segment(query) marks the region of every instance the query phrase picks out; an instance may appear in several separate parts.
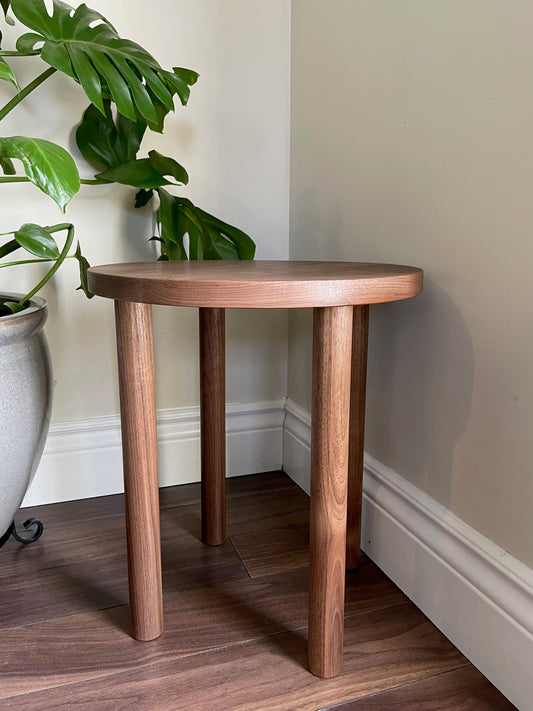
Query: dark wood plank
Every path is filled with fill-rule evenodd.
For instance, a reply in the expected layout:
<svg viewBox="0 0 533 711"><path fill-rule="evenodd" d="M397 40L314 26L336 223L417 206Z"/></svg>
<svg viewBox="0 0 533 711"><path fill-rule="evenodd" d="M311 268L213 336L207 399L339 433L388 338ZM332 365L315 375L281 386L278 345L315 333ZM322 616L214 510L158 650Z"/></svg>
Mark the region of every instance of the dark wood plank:
<svg viewBox="0 0 533 711"><path fill-rule="evenodd" d="M407 684L391 690L326 708L320 711L402 711L512 711L516 709L477 669L470 665L463 668L441 674L431 678Z"/></svg>
<svg viewBox="0 0 533 711"><path fill-rule="evenodd" d="M87 521L115 515L124 515L124 494L116 494L107 496L28 507L20 510L15 517L21 523L31 517L39 518L44 522L46 532L51 525L59 523L63 526L69 526L73 532L80 521ZM252 494L259 495L268 492L279 492L289 490L301 491L285 473L277 471L248 476L229 477L226 482L226 494L228 499L239 498ZM200 482L178 486L164 487L159 490L160 509L200 503ZM8 547L19 549L19 545L11 541Z"/></svg>
<svg viewBox="0 0 533 711"><path fill-rule="evenodd" d="M97 517L73 519L68 517L48 520L45 532L40 540L30 546L24 546L14 541L9 541L2 550L0 557L0 575L5 576L27 572L32 574L36 571L75 563L82 559L87 561L116 558L126 554L124 516L122 512L105 516L102 511ZM163 508L160 513L162 545L167 556L181 545L199 541L201 532L200 502ZM258 525L270 525L278 512L288 511L289 517L292 513L291 502L294 498L300 500L302 493L290 491L286 505L281 502L269 506L268 499L277 500L280 493L269 491L266 495L266 506L263 516L258 516ZM255 511L260 507L261 496L251 495L235 498L234 517L234 526L244 525L253 528L253 522L248 520L248 510ZM37 511L43 520L47 512Z"/></svg>
<svg viewBox="0 0 533 711"><path fill-rule="evenodd" d="M280 492L297 488L294 483L284 472L274 471L251 476L227 477L226 482L226 499L238 498L252 494L257 496L267 492ZM164 508L199 503L201 496L201 485L199 482L190 484L160 488L160 507Z"/></svg>
<svg viewBox="0 0 533 711"><path fill-rule="evenodd" d="M255 577L272 574L309 566L309 522L304 523L241 534L235 534L231 535L231 541L239 554L250 576Z"/></svg>
<svg viewBox="0 0 533 711"><path fill-rule="evenodd" d="M2 709L20 711L76 709L134 709L156 711L182 711L215 709L221 711L310 711L341 700L365 695L452 669L465 663L464 659L435 627L412 605L406 604L378 612L374 612L349 619L346 626L346 647L344 673L335 679L321 681L307 672L306 635L305 630L289 632L244 644L229 646L220 649L159 664L151 664L127 672L4 700ZM72 666L79 668L78 649L69 647ZM116 667L116 659L111 667L106 666L101 669L101 675L111 673ZM108 660L114 659L112 652L107 651ZM70 678L74 680L74 669Z"/></svg>
<svg viewBox="0 0 533 711"><path fill-rule="evenodd" d="M0 589L0 628L36 622L70 614L93 611L127 603L127 572L124 521L122 515L114 515L80 522L71 534L69 526L51 523L48 538L28 547L20 546L0 568L2 572L2 585ZM199 539L200 527L200 511L199 504L161 510L161 527L164 593L195 587L217 580L247 579L248 575L231 543L216 548L204 545Z"/></svg>
<svg viewBox="0 0 533 711"><path fill-rule="evenodd" d="M242 497L228 500L227 505L227 529L230 536L258 531L264 531L289 525L297 525L309 522L309 497L296 486L284 492L282 496L277 492L267 492L257 496Z"/></svg>
<svg viewBox="0 0 533 711"><path fill-rule="evenodd" d="M138 644L127 635L127 585L122 496L37 507L30 512L48 522L47 538L30 547L7 544L0 555L0 628L1 661L0 702L2 709L157 709L313 710L343 703L337 710L375 708L467 711L514 708L442 638L406 600L405 596L365 557L359 570L347 574L346 603L346 657L343 675L330 682L315 680L306 670L306 648L308 499L283 473L228 479L228 498L237 553L229 540L223 547L204 546L200 541L200 493L198 484L161 490L163 575L167 628L162 639ZM400 620L421 622L403 632ZM250 580L240 558L257 578ZM437 656L445 666L434 667Z"/></svg>
<svg viewBox="0 0 533 711"><path fill-rule="evenodd" d="M166 592L164 599L166 633L156 641L139 644L128 636L127 608L123 606L96 612L74 615L36 624L0 630L0 645L3 650L3 681L0 687L0 698L98 676L177 657L303 627L307 622L308 570L301 569L288 573L252 579L225 581L226 570L204 569L198 571L198 583L178 591ZM355 616L370 610L377 610L404 603L405 597L369 562L351 575L346 595L346 614ZM40 654L46 648L46 660L44 664Z"/></svg>
<svg viewBox="0 0 533 711"><path fill-rule="evenodd" d="M13 541L5 546L0 557L0 572L3 582L0 591L0 628L37 622L63 616L109 608L127 603L126 546L122 496L110 496L85 501L69 502L25 510L45 520L47 527L44 537L33 546L22 546ZM219 580L229 581L246 578L247 574L230 544L217 548L203 545L199 540L201 528L199 484L162 489L163 507L161 514L162 552L164 593L211 584ZM277 513L289 518L295 514L304 518L308 498L282 473L274 472L259 476L241 477L228 480L228 500L238 499L232 510L234 527L269 526L276 522Z"/></svg>
<svg viewBox="0 0 533 711"><path fill-rule="evenodd" d="M50 620L54 618L106 609L128 604L128 585L126 556L79 561L47 569L37 570L31 574L26 573L4 577L0 589L0 629ZM223 582L247 579L248 575L230 542L214 550L198 542L193 546L177 545L171 553L163 552L163 594L194 589Z"/></svg>

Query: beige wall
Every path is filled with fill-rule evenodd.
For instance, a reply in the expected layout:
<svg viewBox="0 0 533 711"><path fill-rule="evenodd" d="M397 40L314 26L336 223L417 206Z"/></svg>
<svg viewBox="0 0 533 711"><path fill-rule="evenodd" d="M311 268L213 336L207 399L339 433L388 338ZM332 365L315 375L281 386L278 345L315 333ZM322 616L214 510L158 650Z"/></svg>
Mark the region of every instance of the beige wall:
<svg viewBox="0 0 533 711"><path fill-rule="evenodd" d="M533 565L533 478L530 471L533 458L533 330L531 324L533 241L533 141L532 42L533 5L525 0L508 3L498 0L406 0L399 2L380 0L292 0L292 44L291 258L377 260L420 265L426 270L425 294L410 302L372 307L366 450L438 500L466 522L529 565ZM308 315L291 314L289 396L309 407L310 327Z"/></svg>
<svg viewBox="0 0 533 711"><path fill-rule="evenodd" d="M128 0L93 0L88 4L104 13L122 34L149 48L164 66L186 66L201 72L188 107L168 117L165 136L151 135L145 150L155 147L181 161L189 171L191 186L181 191L210 211L248 231L256 241L258 258L284 258L288 254L289 94L290 7L287 0L226 0L223 4L216 0L156 0L147 11ZM118 412L112 303L96 298L89 303L80 292L74 292L77 280L75 264L68 264L44 294L51 306L47 331L53 356L56 383L53 419L56 423ZM261 314L242 312L228 314L228 400L254 402L286 395L286 317L283 313ZM115 186L83 189L68 208L66 218L74 222L87 257L93 264L154 258L152 248L145 240L154 232L150 212L133 210L133 191ZM155 313L158 369L158 405L163 408L198 404L196 313L159 307ZM70 128L78 122L87 103L77 85L64 76L56 75L1 125L5 134L35 135L73 147ZM2 231L31 220L44 224L63 221L54 204L29 185L2 186ZM32 285L28 274L2 270L2 288L22 290ZM15 60L12 65L24 84L41 69L32 60ZM13 93L5 81L1 89L6 97Z"/></svg>

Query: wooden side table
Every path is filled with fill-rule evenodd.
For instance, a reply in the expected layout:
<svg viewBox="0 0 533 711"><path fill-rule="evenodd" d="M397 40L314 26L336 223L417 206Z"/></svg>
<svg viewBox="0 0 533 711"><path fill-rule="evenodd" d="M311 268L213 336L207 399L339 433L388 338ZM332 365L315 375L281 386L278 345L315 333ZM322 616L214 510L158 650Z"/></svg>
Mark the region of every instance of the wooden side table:
<svg viewBox="0 0 533 711"><path fill-rule="evenodd" d="M311 478L309 631L308 654L310 671L325 679L341 672L343 643L345 567L356 568L359 558L368 321L368 304L412 298L422 290L423 272L415 267L366 263L273 261L119 263L89 269L89 287L94 294L115 300L123 447L132 636L141 641L157 638L163 629L158 492L157 448L151 304L198 307L200 320L201 432L202 474L202 540L214 546L225 541L225 383L224 322L226 308L314 308Z"/></svg>

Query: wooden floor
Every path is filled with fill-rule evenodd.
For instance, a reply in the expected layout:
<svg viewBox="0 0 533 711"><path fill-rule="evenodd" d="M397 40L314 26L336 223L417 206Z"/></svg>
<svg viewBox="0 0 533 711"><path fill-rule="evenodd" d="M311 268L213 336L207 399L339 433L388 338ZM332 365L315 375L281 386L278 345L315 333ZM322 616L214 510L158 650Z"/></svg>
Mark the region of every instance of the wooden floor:
<svg viewBox="0 0 533 711"><path fill-rule="evenodd" d="M306 667L308 497L283 474L275 473L228 480L228 525L230 537L224 546L209 548L199 542L200 518L198 484L161 490L161 511L164 588L165 632L157 641L138 643L128 636L127 583L122 496L114 496L23 510L19 519L35 514L46 525L42 540L27 547L10 540L0 552L0 710L39 711L50 709L173 711L287 711L327 709L349 710L498 711L514 708L448 641L368 559L347 580L344 672L337 679L321 680L309 674Z"/></svg>

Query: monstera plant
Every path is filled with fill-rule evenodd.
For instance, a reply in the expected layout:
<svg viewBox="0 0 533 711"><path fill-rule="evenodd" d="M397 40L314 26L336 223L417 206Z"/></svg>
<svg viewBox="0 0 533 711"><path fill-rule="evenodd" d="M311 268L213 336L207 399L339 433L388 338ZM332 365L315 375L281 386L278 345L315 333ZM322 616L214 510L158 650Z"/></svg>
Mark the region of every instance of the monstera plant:
<svg viewBox="0 0 533 711"><path fill-rule="evenodd" d="M187 171L177 161L152 150L143 158L138 155L146 129L162 133L167 114L174 109L175 96L184 106L198 77L197 72L181 68L163 69L152 55L136 43L123 38L105 17L83 4L74 9L65 3L53 0L53 11L50 16L43 0L0 0L6 22L13 24L12 14L27 30L17 38L15 49L0 49L0 78L10 83L16 92L0 110L0 120L4 119L32 92L56 72L62 72L79 84L91 103L76 132L76 141L82 156L98 170L93 179L81 181L74 158L63 148L39 137L16 136L0 137L0 183L30 181L55 201L62 211L83 184L121 183L137 189L135 205L139 207L156 200L158 235L151 237L160 243L160 259L253 259L255 244L245 233L199 208L188 199L170 193L167 186L188 184ZM4 233L6 239L0 250L0 268L37 262L51 262L51 267L35 287L15 301L4 300L4 312L18 312L52 276L66 258L76 258L80 264L81 287L89 295L86 283L87 264L79 245L73 250L74 226L67 222L42 227L36 220ZM13 68L15 59L38 56L46 68L24 88L20 88ZM57 245L54 234L66 231L66 239L62 248ZM10 255L18 251L26 252L26 258L14 260ZM18 175L14 161L22 162L24 175Z"/></svg>
<svg viewBox="0 0 533 711"><path fill-rule="evenodd" d="M76 142L83 157L96 169L93 179L81 180L74 158L62 147L40 137L0 136L0 183L31 182L51 198L62 211L83 185L124 184L136 189L136 207L152 201L156 211L157 235L151 237L159 242L161 260L194 259L253 259L255 248L253 241L243 232L197 207L189 199L172 194L168 187L188 184L187 170L175 160L151 149L142 158L138 155L147 130L162 132L167 115L174 109L175 98L184 106L199 75L194 71L181 68L163 69L152 55L136 43L123 38L104 16L82 4L75 9L58 0L53 0L51 15L43 0L0 0L0 16L9 24L20 23L24 28L13 49L0 48L0 74L8 99L0 110L0 121L16 110L20 103L58 71L77 83L90 101L76 132ZM26 543L39 536L42 526L32 538L19 538L12 520L39 462L48 430L51 410L52 373L48 350L42 329L46 318L46 302L36 295L66 259L75 258L79 262L82 289L87 293L87 263L78 244L74 246L74 226L68 221L43 226L38 219L1 233L6 238L0 246L0 268L44 262L44 275L28 293L7 294L0 287L0 429L3 435L0 456L0 548L12 535ZM32 56L43 62L44 70L21 89L14 64ZM62 232L67 234L61 248L54 237Z"/></svg>

